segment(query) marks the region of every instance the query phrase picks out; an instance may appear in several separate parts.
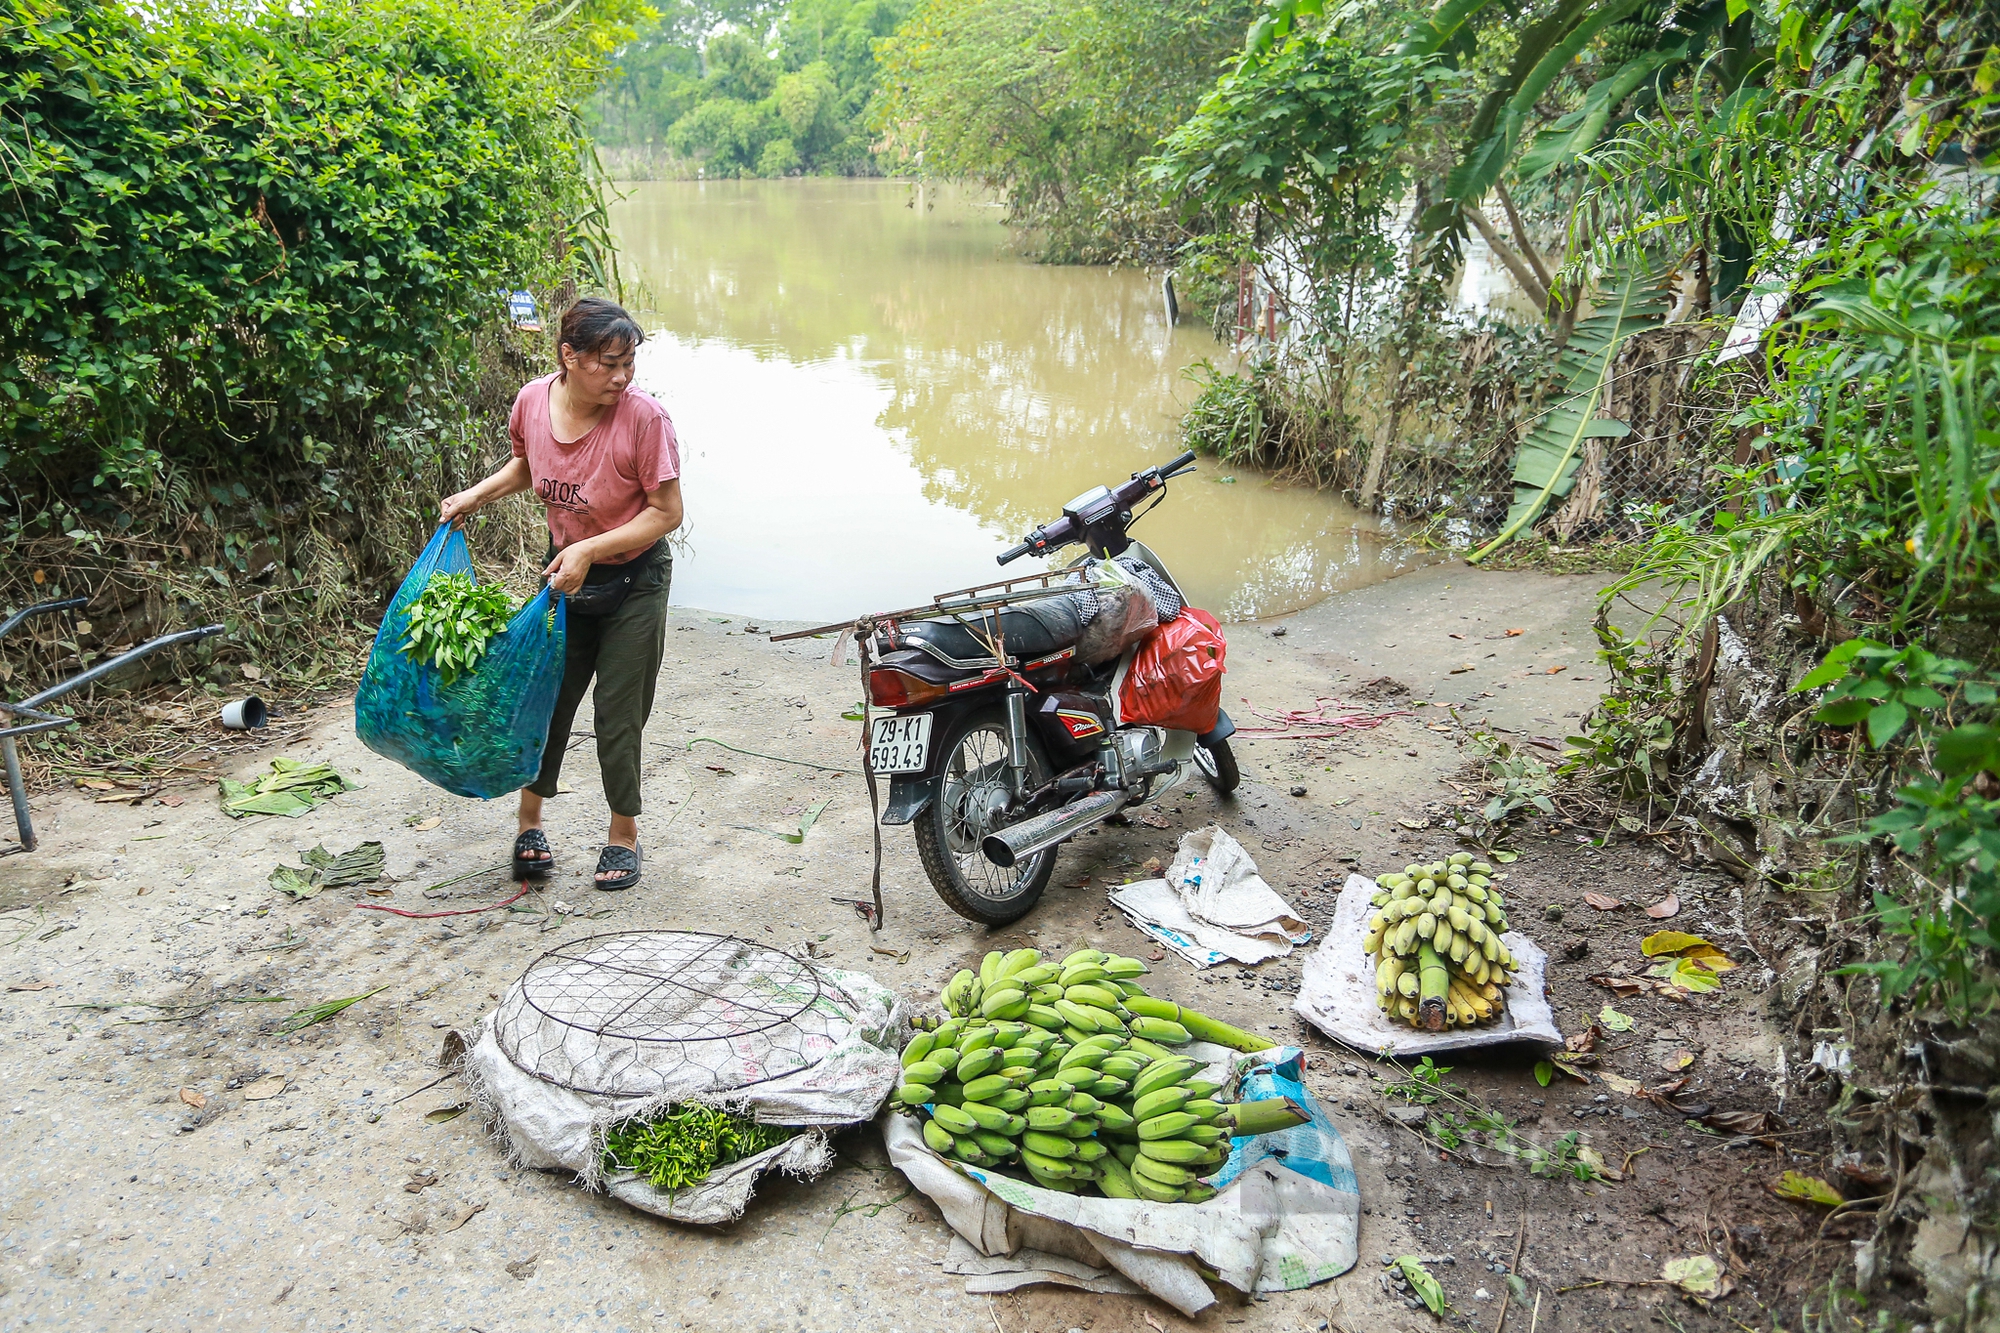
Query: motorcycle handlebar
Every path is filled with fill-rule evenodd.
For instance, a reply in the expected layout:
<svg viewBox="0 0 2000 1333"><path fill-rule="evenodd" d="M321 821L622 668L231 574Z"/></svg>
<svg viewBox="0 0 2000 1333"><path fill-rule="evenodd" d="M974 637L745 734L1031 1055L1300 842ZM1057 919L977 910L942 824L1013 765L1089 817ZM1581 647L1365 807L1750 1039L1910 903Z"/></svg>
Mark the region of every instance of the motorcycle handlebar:
<svg viewBox="0 0 2000 1333"><path fill-rule="evenodd" d="M1196 458L1194 451L1187 451L1163 466L1146 469L1134 474L1131 480L1113 490L1114 497L1121 508L1128 508L1154 490L1162 489L1166 481L1193 468ZM1074 518L1066 514L1053 522L1036 528L1020 544L996 556L997 564L1005 565L1027 554L1046 554L1076 539L1078 524Z"/></svg>

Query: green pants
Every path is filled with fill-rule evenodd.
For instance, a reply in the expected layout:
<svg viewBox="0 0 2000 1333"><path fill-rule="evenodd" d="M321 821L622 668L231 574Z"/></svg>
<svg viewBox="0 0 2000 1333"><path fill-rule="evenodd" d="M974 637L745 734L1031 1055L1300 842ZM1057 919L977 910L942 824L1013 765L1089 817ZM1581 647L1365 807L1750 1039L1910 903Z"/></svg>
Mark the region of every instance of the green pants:
<svg viewBox="0 0 2000 1333"><path fill-rule="evenodd" d="M526 789L545 798L555 795L573 719L594 676L594 728L603 786L611 812L635 818L641 813L641 770L643 735L663 660L672 560L664 551L656 563L656 573L642 577L620 607L610 615L567 617L565 670L537 779Z"/></svg>

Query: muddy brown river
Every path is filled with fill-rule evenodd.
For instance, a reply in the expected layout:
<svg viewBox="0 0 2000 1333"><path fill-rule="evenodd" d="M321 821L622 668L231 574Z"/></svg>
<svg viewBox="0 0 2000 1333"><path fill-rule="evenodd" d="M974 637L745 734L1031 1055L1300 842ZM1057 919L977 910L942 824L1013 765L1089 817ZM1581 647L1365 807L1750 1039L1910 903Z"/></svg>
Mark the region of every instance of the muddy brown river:
<svg viewBox="0 0 2000 1333"><path fill-rule="evenodd" d="M1204 357L1226 365L1230 352L1203 328L1167 324L1157 279L1135 270L1040 266L1018 256L994 206L968 194L890 181L810 180L626 183L612 211L629 298L649 328L638 381L667 405L682 439L688 527L672 593L676 604L761 618L825 621L921 603L935 593L1000 577L992 557L1076 494L1179 452L1178 417L1196 391L1184 371ZM1387 578L1401 567L1377 521L1324 494L1205 459L1134 532L1164 558L1195 603L1233 620L1297 611L1335 591Z"/></svg>

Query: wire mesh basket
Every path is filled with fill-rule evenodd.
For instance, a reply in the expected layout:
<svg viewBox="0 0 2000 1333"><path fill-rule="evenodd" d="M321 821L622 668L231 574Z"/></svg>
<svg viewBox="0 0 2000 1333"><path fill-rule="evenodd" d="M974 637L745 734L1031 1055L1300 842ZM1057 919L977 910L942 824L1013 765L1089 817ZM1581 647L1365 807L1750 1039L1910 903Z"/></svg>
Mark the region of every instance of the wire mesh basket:
<svg viewBox="0 0 2000 1333"><path fill-rule="evenodd" d="M505 1058L535 1079L576 1092L618 1098L694 1097L725 1094L795 1073L818 1064L855 1027L861 1004L825 973L792 955L735 937L698 932L643 931L592 936L568 942L537 959L508 991L494 1015L494 1037Z"/></svg>

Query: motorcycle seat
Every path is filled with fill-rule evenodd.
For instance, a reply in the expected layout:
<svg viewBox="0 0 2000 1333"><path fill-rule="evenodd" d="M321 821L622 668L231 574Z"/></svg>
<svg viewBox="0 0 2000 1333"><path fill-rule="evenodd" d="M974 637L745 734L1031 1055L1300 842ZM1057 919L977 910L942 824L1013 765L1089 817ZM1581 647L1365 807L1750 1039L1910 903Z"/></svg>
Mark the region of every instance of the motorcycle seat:
<svg viewBox="0 0 2000 1333"><path fill-rule="evenodd" d="M1040 657L1077 643L1085 628L1078 594L1045 598L1002 609L999 614L1008 656L1025 660ZM913 644L921 643L948 657L961 661L991 658L991 651L985 640L991 635L989 616L966 616L967 624L948 620L913 621L902 626L902 637Z"/></svg>

